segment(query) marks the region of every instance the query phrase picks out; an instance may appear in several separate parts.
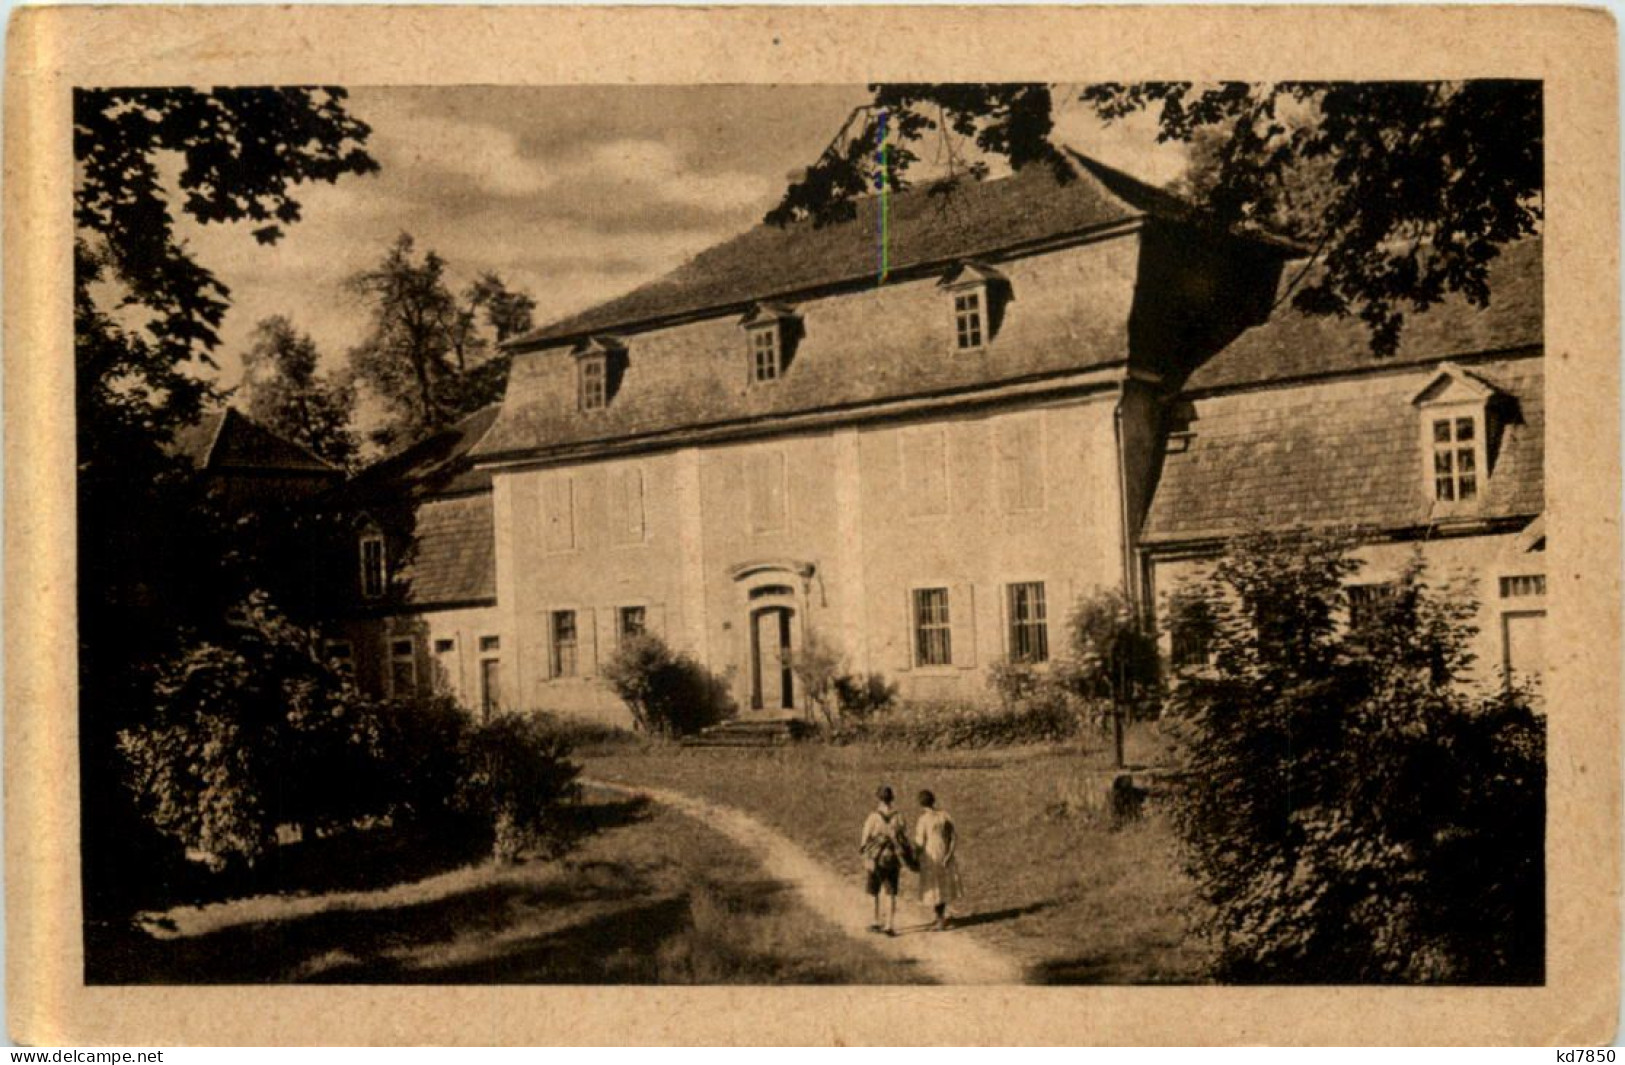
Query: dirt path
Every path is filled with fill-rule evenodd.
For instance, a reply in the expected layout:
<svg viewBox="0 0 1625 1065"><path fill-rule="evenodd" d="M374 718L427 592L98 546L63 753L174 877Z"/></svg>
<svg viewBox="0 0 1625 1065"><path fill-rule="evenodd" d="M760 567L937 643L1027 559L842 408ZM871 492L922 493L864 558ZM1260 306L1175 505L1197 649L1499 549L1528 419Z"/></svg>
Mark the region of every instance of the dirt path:
<svg viewBox="0 0 1625 1065"><path fill-rule="evenodd" d="M627 795L642 795L706 824L755 854L769 874L792 885L813 912L885 955L917 963L932 978L944 984L1014 984L1023 982L1022 966L1014 959L979 942L963 931L931 932L931 912L916 900L906 884L898 903L896 937L880 936L867 931L872 911L855 876L841 876L775 830L738 809L666 789L640 785L632 786L597 780L583 780L585 785Z"/></svg>

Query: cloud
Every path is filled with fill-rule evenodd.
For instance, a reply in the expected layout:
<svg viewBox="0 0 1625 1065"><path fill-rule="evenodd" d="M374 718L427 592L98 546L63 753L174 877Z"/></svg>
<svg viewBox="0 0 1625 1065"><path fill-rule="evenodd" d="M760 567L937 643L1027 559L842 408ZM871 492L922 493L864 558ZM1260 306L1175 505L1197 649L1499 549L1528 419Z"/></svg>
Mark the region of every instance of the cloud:
<svg viewBox="0 0 1625 1065"><path fill-rule="evenodd" d="M738 170L703 171L685 164L673 146L656 140L619 140L594 146L586 158L572 166L571 178L625 190L634 190L655 202L704 207L718 211L755 207L775 196L779 183L766 175Z"/></svg>
<svg viewBox="0 0 1625 1065"><path fill-rule="evenodd" d="M489 125L415 114L376 131L371 147L386 172L405 172L416 176L417 180L462 189L465 193L507 197L520 197L540 194L555 182L545 162L521 153L517 135Z"/></svg>

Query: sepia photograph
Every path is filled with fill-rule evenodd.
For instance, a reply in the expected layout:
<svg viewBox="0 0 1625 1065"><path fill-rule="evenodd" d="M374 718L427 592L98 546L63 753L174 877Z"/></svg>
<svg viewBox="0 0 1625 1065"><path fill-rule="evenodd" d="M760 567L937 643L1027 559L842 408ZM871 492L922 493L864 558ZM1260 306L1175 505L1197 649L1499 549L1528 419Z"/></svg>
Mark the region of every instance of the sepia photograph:
<svg viewBox="0 0 1625 1065"><path fill-rule="evenodd" d="M1541 983L1545 752L1541 85L1529 81L508 88L83 87L74 93L85 978L99 982L1014 983Z"/></svg>
<svg viewBox="0 0 1625 1065"><path fill-rule="evenodd" d="M498 84L465 61L427 77L282 59L241 76L79 67L10 143L55 144L61 168L27 200L63 221L20 259L23 192L12 182L8 276L29 262L60 296L58 404L27 429L63 436L54 581L8 585L67 611L6 653L49 641L65 671L17 734L25 674L8 698L8 836L67 848L47 925L30 923L11 960L59 935L77 945L49 956L77 1002L121 1003L144 1027L226 1042L231 1021L308 984L402 1017L357 1039L501 1042L497 1012L549 1042L614 1039L615 1017L692 1015L637 1041L1023 1041L1066 1021L1075 1039L1150 1040L1131 1018L1169 994L1233 1015L1202 1040L1268 1042L1341 993L1340 1031L1426 1040L1429 1009L1504 1010L1504 1042L1617 952L1618 784L1617 577L1596 536L1617 532L1618 426L1575 413L1618 386L1617 304L1582 332L1558 279L1617 271L1617 250L1580 262L1574 211L1572 92L1531 65L1412 63L1406 75L1214 76L1212 63L1043 63L819 65L806 35L780 78L764 73L782 37L767 13L633 13L702 60L629 79L530 72ZM889 1035L841 1012L842 989L886 995L909 1020ZM748 38L751 60L730 77L714 47ZM47 867L10 860L15 902ZM1251 988L1303 1005L1266 1022ZM73 1016L43 999L35 1023L84 1028ZM1599 451L1564 463L1591 423ZM1617 971L1590 986L1617 1008ZM671 999L673 987L754 997ZM958 1004L933 1021L926 987Z"/></svg>

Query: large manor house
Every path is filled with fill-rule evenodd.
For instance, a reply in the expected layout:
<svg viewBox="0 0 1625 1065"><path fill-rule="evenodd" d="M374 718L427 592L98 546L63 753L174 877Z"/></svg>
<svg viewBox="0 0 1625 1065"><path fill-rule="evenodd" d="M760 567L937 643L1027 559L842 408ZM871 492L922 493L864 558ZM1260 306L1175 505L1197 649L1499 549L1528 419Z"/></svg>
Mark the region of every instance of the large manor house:
<svg viewBox="0 0 1625 1065"><path fill-rule="evenodd" d="M1509 248L1494 262L1487 309L1457 298L1407 317L1399 353L1379 360L1360 321L1301 315L1288 298L1307 266L1303 249L1261 236L1213 233L1180 200L1076 154L1070 182L1039 166L938 197L911 191L890 198L889 275L877 279L878 201L865 201L848 224L754 228L634 291L517 339L504 400L363 473L341 489L354 511L353 578L332 621L328 652L349 662L362 686L391 695L440 685L473 709L531 708L625 720L599 673L621 639L652 631L726 680L742 716L801 713L805 699L790 662L811 633L840 650L850 671L885 673L906 700L985 700L989 666L1010 658L1042 663L1063 653L1070 604L1093 589L1124 588L1150 618L1238 532L1298 525L1358 527L1363 542L1354 606L1380 595L1418 549L1439 577L1472 577L1481 603L1476 668L1483 683L1539 678L1544 617L1542 272L1538 239Z"/></svg>

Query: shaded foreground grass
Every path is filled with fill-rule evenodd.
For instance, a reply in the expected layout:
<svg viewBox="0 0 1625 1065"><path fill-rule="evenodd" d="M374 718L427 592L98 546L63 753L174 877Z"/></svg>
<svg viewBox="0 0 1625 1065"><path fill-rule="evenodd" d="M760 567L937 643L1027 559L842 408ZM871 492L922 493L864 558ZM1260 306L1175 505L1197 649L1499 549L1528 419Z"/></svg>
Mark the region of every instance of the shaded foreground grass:
<svg viewBox="0 0 1625 1065"><path fill-rule="evenodd" d="M588 794L589 814L601 828L564 860L530 862L503 868L484 863L375 891L259 897L171 910L149 924L149 931L122 934L93 945L88 976L91 983L624 983L657 984L772 983L894 983L923 981L909 966L882 957L807 911L786 885L766 877L752 856L714 831L673 812Z"/></svg>
<svg viewBox="0 0 1625 1065"><path fill-rule="evenodd" d="M891 783L912 821L916 791L930 787L960 828L967 896L959 907L961 928L1022 960L1029 981L1040 983L1164 983L1200 981L1207 955L1186 934L1187 915L1194 902L1189 882L1179 868L1172 831L1158 812L1117 832L1079 812L1087 772L1099 770L1077 751L1049 747L1001 751L928 752L806 744L776 749L684 749L658 746L601 750L584 758L587 774L608 780L665 787L738 807L758 817L853 879L853 906L863 905L857 835L878 784ZM905 874L905 890L913 890L912 878Z"/></svg>

